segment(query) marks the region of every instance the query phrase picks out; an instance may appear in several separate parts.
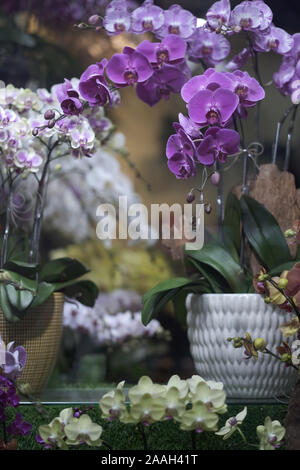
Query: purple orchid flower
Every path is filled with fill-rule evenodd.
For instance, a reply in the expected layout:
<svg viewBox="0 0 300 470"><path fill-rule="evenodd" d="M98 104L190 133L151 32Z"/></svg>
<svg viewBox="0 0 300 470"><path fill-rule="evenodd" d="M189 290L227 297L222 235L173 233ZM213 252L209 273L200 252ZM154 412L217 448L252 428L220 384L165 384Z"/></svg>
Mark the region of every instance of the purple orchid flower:
<svg viewBox="0 0 300 470"><path fill-rule="evenodd" d="M295 80L300 78L297 73L295 67L295 61L293 55L288 57L284 57L282 63L278 72L275 72L273 77L275 86L279 90L281 94L285 96L290 94L290 84Z"/></svg>
<svg viewBox="0 0 300 470"><path fill-rule="evenodd" d="M174 123L176 131L177 133L170 136L167 142L166 151L167 158L171 158L175 154L179 153L183 153L192 158L194 157L195 153L195 146L192 140L178 123Z"/></svg>
<svg viewBox="0 0 300 470"><path fill-rule="evenodd" d="M0 375L0 408L3 407L3 408L8 407L17 407L19 404L19 398L17 394L16 393L16 389L12 382L6 377Z"/></svg>
<svg viewBox="0 0 300 470"><path fill-rule="evenodd" d="M209 27L213 30L215 30L219 28L224 24L228 24L229 23L230 15L231 11L230 0L221 0L216 2L208 9L206 16Z"/></svg>
<svg viewBox="0 0 300 470"><path fill-rule="evenodd" d="M115 83L116 86L121 87L129 85L133 85L136 83L142 83L149 79L153 75L153 70L148 60L145 56L131 48L125 47L122 54L114 54L108 63L106 69L107 75L111 81Z"/></svg>
<svg viewBox="0 0 300 470"><path fill-rule="evenodd" d="M59 101L64 114L69 115L79 115L83 109L83 105L79 98L79 94L73 87L69 80L65 79L64 83L57 86L56 89L56 94Z"/></svg>
<svg viewBox="0 0 300 470"><path fill-rule="evenodd" d="M178 36L172 34L167 36L159 43L153 43L148 40L146 40L139 44L136 50L145 56L151 64L159 65L166 64L173 64L183 60L184 59L187 47L186 42Z"/></svg>
<svg viewBox="0 0 300 470"><path fill-rule="evenodd" d="M155 105L157 103L162 99L168 99L171 93L179 93L182 87L186 81L186 76L181 70L174 66L169 65L165 65L160 68L154 71L153 75L146 82L142 83L138 83L136 88L136 92L139 98L146 103L151 106Z"/></svg>
<svg viewBox="0 0 300 470"><path fill-rule="evenodd" d="M188 136L189 136L193 139L198 139L203 137L199 125L198 125L189 118L181 113L179 113L179 124Z"/></svg>
<svg viewBox="0 0 300 470"><path fill-rule="evenodd" d="M156 35L161 38L165 37L170 34L175 34L179 36L184 39L190 38L196 29L197 20L195 16L189 11L184 9L178 5L172 5L164 14L165 18L164 25L157 31Z"/></svg>
<svg viewBox="0 0 300 470"><path fill-rule="evenodd" d="M271 25L266 33L259 33L255 34L254 39L254 47L256 51L261 52L266 52L273 51L283 55L291 51L294 45L294 41L292 36L282 29Z"/></svg>
<svg viewBox="0 0 300 470"><path fill-rule="evenodd" d="M38 434L36 437L36 441L46 449L51 449L55 446L55 442L49 442L51 441L44 442L40 435Z"/></svg>
<svg viewBox="0 0 300 470"><path fill-rule="evenodd" d="M289 57L293 57L296 63L300 58L300 33L297 33L292 36L294 43L293 42L293 47L289 53L286 55Z"/></svg>
<svg viewBox="0 0 300 470"><path fill-rule="evenodd" d="M252 0L252 5L256 6L261 12L263 17L261 23L260 30L263 31L267 30L271 24L273 19L273 13L270 7L262 0Z"/></svg>
<svg viewBox="0 0 300 470"><path fill-rule="evenodd" d="M190 79L183 87L181 91L181 95L184 101L188 103L195 94L199 91L209 89L213 91L220 87L225 88L230 88L232 87L229 75L223 72L217 72L212 68L208 68L204 74L195 76Z"/></svg>
<svg viewBox="0 0 300 470"><path fill-rule="evenodd" d="M24 368L26 363L27 357L26 351L24 347L20 346L14 348L14 342L10 342L7 346L5 357L4 372L9 379L14 380L21 375L22 371Z"/></svg>
<svg viewBox="0 0 300 470"><path fill-rule="evenodd" d="M25 421L23 421L22 414L17 412L14 421L6 428L8 433L14 436L18 436L29 435L31 431L32 427L33 426L29 423Z"/></svg>
<svg viewBox="0 0 300 470"><path fill-rule="evenodd" d="M203 60L205 64L213 66L220 62L226 58L230 52L230 44L228 40L222 35L208 30L204 27L202 27L197 29L193 36L193 39L190 44L189 51L189 59L194 62L198 62L201 60Z"/></svg>
<svg viewBox="0 0 300 470"><path fill-rule="evenodd" d="M201 126L212 125L223 125L231 118L239 103L239 99L237 95L228 89L223 88L219 88L215 91L207 90L202 90L195 94L188 103L188 110L190 118Z"/></svg>
<svg viewBox="0 0 300 470"><path fill-rule="evenodd" d="M240 105L244 107L250 107L255 106L256 102L262 100L265 96L265 91L255 78L251 77L248 73L238 70L228 75L232 81L232 86L231 90L239 97Z"/></svg>
<svg viewBox="0 0 300 470"><path fill-rule="evenodd" d="M250 48L244 48L240 53L235 56L228 62L226 66L226 70L230 72L233 72L244 67L247 62L250 55L251 55L251 51Z"/></svg>
<svg viewBox="0 0 300 470"><path fill-rule="evenodd" d="M243 1L242 3L236 6L233 10L231 14L231 25L235 31L243 30L248 31L254 31L263 30L266 23L264 20L264 16L262 11L259 6L255 5L252 1Z"/></svg>
<svg viewBox="0 0 300 470"><path fill-rule="evenodd" d="M239 151L240 138L239 134L235 130L227 129L221 129L218 127L211 127L207 129L204 138L197 148L196 155L197 158L200 163L210 166L217 160L223 163L225 162L228 155L233 155Z"/></svg>
<svg viewBox="0 0 300 470"><path fill-rule="evenodd" d="M92 106L98 105L103 107L106 103L111 101L110 95L110 91L106 80L104 74L104 70L106 65L108 61L104 59L99 63L90 65L82 75L81 75L79 83L79 90L82 97Z"/></svg>
<svg viewBox="0 0 300 470"><path fill-rule="evenodd" d="M132 31L137 34L150 31L155 32L163 26L164 22L164 11L159 7L154 5L146 0L143 5L138 8L134 10L131 16L132 26Z"/></svg>
<svg viewBox="0 0 300 470"><path fill-rule="evenodd" d="M131 24L131 18L130 14L127 10L126 3L124 8L124 1L122 7L111 7L106 10L106 14L103 20L103 26L108 34L109 35L114 35L129 31ZM113 3L115 2L110 2Z"/></svg>
<svg viewBox="0 0 300 470"><path fill-rule="evenodd" d="M175 175L177 179L186 179L192 176L195 176L196 172L196 165L193 159L186 154L178 152L172 155L168 160L168 167L171 172Z"/></svg>

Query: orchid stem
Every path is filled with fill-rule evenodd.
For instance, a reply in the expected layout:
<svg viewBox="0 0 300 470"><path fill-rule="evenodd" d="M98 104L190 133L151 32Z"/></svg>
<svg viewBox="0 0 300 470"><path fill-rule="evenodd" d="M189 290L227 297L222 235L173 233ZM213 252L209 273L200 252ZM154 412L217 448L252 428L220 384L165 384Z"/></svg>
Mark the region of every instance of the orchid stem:
<svg viewBox="0 0 300 470"><path fill-rule="evenodd" d="M144 450L148 450L147 439L146 432L145 434L144 426L140 423L139 422L138 427L139 431L142 437L143 441Z"/></svg>
<svg viewBox="0 0 300 470"><path fill-rule="evenodd" d="M289 167L291 151L291 147L292 137L294 129L296 117L297 115L298 105L296 105L293 112L288 131L288 133L286 145L286 150L284 164L283 169L284 171L288 171Z"/></svg>
<svg viewBox="0 0 300 470"><path fill-rule="evenodd" d="M53 150L59 143L58 139L52 146L48 148L48 153L47 157L38 186L36 205L35 207L34 216L33 230L30 250L29 255L29 260L32 264L34 262L36 263L38 262L39 254L39 246L44 206L45 192L45 188L47 180L49 167L51 159L51 155Z"/></svg>
<svg viewBox="0 0 300 470"><path fill-rule="evenodd" d="M217 186L217 195L218 217L218 231L219 237L221 242L223 242L223 232L224 210L224 205L223 184L223 171L222 166L221 166L219 161L217 161L216 164L216 171L219 172L220 176L220 180Z"/></svg>
<svg viewBox="0 0 300 470"><path fill-rule="evenodd" d="M7 260L7 253L9 236L10 230L11 214L11 210L12 188L12 181L10 173L9 174L9 190L7 203L6 214L5 227L2 244L1 251L1 255L0 268L2 269L5 264Z"/></svg>
<svg viewBox="0 0 300 470"><path fill-rule="evenodd" d="M295 106L294 104L287 109L282 118L277 124L277 126L275 140L273 152L272 163L276 165L278 149L280 133L281 132L281 128L288 116L292 110Z"/></svg>

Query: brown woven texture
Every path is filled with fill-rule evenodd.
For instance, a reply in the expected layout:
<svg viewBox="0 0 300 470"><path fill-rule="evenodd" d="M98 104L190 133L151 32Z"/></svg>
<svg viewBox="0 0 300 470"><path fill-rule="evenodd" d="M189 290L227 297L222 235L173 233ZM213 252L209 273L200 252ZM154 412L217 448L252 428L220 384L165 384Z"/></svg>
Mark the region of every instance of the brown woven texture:
<svg viewBox="0 0 300 470"><path fill-rule="evenodd" d="M38 395L46 387L56 362L58 352L62 333L64 296L62 293L54 293L51 297L44 302L41 306L33 308L27 312L23 319L16 323L7 322L0 309L0 333L5 344L15 340L15 346L21 345L27 350L27 362L22 374L21 382L30 384L32 394Z"/></svg>

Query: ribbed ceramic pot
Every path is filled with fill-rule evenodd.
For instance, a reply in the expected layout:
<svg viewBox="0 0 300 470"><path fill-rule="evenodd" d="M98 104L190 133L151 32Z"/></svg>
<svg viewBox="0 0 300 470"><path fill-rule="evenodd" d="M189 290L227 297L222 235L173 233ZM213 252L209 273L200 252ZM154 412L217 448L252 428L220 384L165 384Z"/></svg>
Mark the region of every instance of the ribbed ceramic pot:
<svg viewBox="0 0 300 470"><path fill-rule="evenodd" d="M257 362L253 358L246 360L242 349L234 349L231 343L225 340L229 337L244 336L245 332L249 332L252 338L261 337L265 339L269 350L276 352L276 347L282 342L282 335L279 327L291 317L291 315L270 304L266 304L262 296L258 294L206 294L200 295L190 294L187 299L187 311L188 335L192 354L198 374L207 380L215 380L223 382L228 397L246 399L274 398L290 392L298 378L297 372L292 368L287 368L279 361L268 355L260 354Z"/></svg>
<svg viewBox="0 0 300 470"><path fill-rule="evenodd" d="M7 322L0 308L0 334L5 344L14 341L16 346L22 346L26 349L27 355L27 361L21 377L21 382L30 384L32 394L39 395L47 385L56 361L61 339L63 322L63 315L64 295L58 292L54 294L41 305L29 310L21 321L14 323Z"/></svg>

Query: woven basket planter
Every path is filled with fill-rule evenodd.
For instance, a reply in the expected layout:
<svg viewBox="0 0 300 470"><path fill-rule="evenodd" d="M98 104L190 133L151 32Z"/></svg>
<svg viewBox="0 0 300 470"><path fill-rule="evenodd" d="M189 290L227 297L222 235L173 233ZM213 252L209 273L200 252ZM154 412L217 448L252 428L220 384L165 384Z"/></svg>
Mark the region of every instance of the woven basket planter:
<svg viewBox="0 0 300 470"><path fill-rule="evenodd" d="M40 394L47 385L56 361L61 339L63 322L62 320L64 300L64 295L61 293L55 293L49 298L43 304L28 311L22 320L16 323L11 323L7 322L0 309L0 333L5 344L14 341L16 346L22 346L26 349L27 355L27 362L22 374L21 382L30 384L32 394L36 395Z"/></svg>
<svg viewBox="0 0 300 470"><path fill-rule="evenodd" d="M258 294L211 294L197 295L191 294L187 300L187 308L188 312L187 321L191 351L197 371L204 379L222 381L228 397L232 398L256 400L268 398L273 398L290 393L298 378L297 372L292 368L287 368L279 361L267 355L260 354L257 362L253 359L246 360L242 349L234 349L232 345L225 340L229 337L244 336L245 332L249 332L252 338L261 337L266 340L268 348L274 352L283 339L279 326L290 319L292 315L281 310L273 305L265 303L263 297Z"/></svg>

